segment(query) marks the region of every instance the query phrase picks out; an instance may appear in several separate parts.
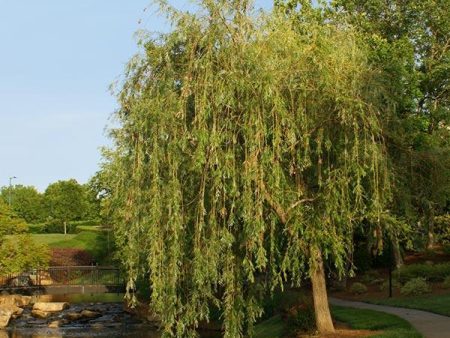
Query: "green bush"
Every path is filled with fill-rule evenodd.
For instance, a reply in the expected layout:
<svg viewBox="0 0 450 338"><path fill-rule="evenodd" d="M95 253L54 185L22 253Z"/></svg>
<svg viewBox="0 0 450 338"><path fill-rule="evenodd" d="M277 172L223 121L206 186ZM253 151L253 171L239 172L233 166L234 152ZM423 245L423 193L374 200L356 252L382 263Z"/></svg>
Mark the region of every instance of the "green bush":
<svg viewBox="0 0 450 338"><path fill-rule="evenodd" d="M1 241L0 248L0 273L1 275L20 273L27 270L45 267L48 266L50 258L50 254L48 246L36 243L29 234L21 234L20 235L12 236L6 238Z"/></svg>
<svg viewBox="0 0 450 338"><path fill-rule="evenodd" d="M396 271L395 273L398 279L401 283L405 283L413 279L421 277L425 277L428 281L435 282L442 282L446 277L450 275L450 263L441 263L439 264L430 265L428 264L415 264L404 266Z"/></svg>
<svg viewBox="0 0 450 338"><path fill-rule="evenodd" d="M362 276L361 281L364 283L371 283L375 280L379 280L380 276L379 272L376 270L371 270L369 271L368 271Z"/></svg>
<svg viewBox="0 0 450 338"><path fill-rule="evenodd" d="M70 222L75 226L100 226L101 224L101 220L97 219L91 219L93 220L88 220L74 221Z"/></svg>
<svg viewBox="0 0 450 338"><path fill-rule="evenodd" d="M287 316L286 320L289 331L294 332L313 332L316 328L316 324L314 308L311 302L305 302L300 305L294 306L287 310Z"/></svg>
<svg viewBox="0 0 450 338"><path fill-rule="evenodd" d="M380 292L381 291L388 290L389 286L389 280L385 280L379 287ZM401 282L400 284L396 279L393 279L392 282L392 287L395 288L401 288L402 286Z"/></svg>
<svg viewBox="0 0 450 338"><path fill-rule="evenodd" d="M354 282L350 288L351 293L356 294L362 294L367 292L368 291L367 287L363 284L358 282Z"/></svg>
<svg viewBox="0 0 450 338"><path fill-rule="evenodd" d="M419 295L431 292L431 289L425 278L418 277L411 280L406 283L400 290L402 295Z"/></svg>
<svg viewBox="0 0 450 338"><path fill-rule="evenodd" d="M442 287L448 289L450 288L450 275L445 278L443 284L442 282Z"/></svg>
<svg viewBox="0 0 450 338"><path fill-rule="evenodd" d="M64 225L63 221L56 219L51 219L44 223L44 224L41 229L42 234L43 233L64 233ZM72 222L67 222L66 227L67 234L74 233L75 229L75 227Z"/></svg>

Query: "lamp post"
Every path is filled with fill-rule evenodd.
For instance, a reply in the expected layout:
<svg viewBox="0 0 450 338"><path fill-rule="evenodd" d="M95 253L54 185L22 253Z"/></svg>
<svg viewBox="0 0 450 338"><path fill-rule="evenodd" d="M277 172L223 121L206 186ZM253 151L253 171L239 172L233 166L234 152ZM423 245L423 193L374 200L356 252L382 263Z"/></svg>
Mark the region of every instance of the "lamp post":
<svg viewBox="0 0 450 338"><path fill-rule="evenodd" d="M12 200L11 196L12 192L12 180L18 178L15 176L11 176L13 177L9 177L9 192L8 199L9 205L11 208Z"/></svg>

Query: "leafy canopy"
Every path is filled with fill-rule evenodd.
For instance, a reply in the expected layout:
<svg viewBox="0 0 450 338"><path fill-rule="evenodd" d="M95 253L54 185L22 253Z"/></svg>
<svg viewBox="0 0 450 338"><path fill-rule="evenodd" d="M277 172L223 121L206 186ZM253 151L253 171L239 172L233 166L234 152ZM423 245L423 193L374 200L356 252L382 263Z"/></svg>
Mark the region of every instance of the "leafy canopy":
<svg viewBox="0 0 450 338"><path fill-rule="evenodd" d="M148 276L151 289L151 305L163 320L164 331L166 335L190 336L200 320L208 319L211 306L216 306L223 313L225 337L241 337L261 313L259 305L260 273L265 273L268 288L273 288L287 279L297 284L309 274L310 247L319 248L342 273L347 254L352 248L353 229L361 218L376 214L382 207L387 185L379 119L379 101L383 94L377 79L377 73L368 67L365 47L360 45L353 29L347 25L322 23L312 16L302 21L293 20L283 12L254 13L247 1L204 1L198 14L186 14L164 6L172 21L173 32L142 40L143 54L132 59L128 66L125 80L118 96L121 107L117 114L121 127L110 132L116 143L115 149L106 154L113 195L110 206L115 210L117 243L129 277L128 288L133 288L138 276Z"/></svg>

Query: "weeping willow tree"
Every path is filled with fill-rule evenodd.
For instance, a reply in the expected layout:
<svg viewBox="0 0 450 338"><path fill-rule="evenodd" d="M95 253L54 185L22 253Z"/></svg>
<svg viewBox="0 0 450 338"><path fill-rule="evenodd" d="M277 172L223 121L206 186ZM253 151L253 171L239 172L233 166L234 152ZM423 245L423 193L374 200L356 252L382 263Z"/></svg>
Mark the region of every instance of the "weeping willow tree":
<svg viewBox="0 0 450 338"><path fill-rule="evenodd" d="M130 61L124 81L118 94L120 108L116 115L121 127L111 131L116 146L107 156L114 195L111 204L115 211L117 244L129 279L128 288L133 289L139 276L147 276L151 291L151 307L162 319L162 326L166 336L193 336L200 321L208 320L212 307L222 312L225 337L240 337L251 332L252 324L261 314L259 292L261 284L271 289L289 282L297 285L306 278L311 278L318 329L323 332L334 331L328 306L325 282L324 258L340 273L345 271L347 253L351 251L353 231L361 219L381 211L386 186L383 148L380 133L376 74L367 65L364 48L360 47L352 29L344 25L323 24L315 20L292 20L282 12L255 13L246 1L205 1L196 14L181 13L162 4L173 24L172 32L142 41L143 53Z"/></svg>

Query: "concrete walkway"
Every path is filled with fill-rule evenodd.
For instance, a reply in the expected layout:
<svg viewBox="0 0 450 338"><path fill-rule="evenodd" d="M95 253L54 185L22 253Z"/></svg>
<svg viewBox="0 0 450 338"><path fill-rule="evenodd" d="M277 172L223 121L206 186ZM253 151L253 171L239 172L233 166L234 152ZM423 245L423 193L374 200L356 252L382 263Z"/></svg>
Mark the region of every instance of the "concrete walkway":
<svg viewBox="0 0 450 338"><path fill-rule="evenodd" d="M450 317L445 316L419 310L394 307L381 305L377 305L360 302L343 300L330 297L329 300L330 304L340 306L373 310L393 314L406 320L422 334L423 334L425 338L450 338Z"/></svg>

